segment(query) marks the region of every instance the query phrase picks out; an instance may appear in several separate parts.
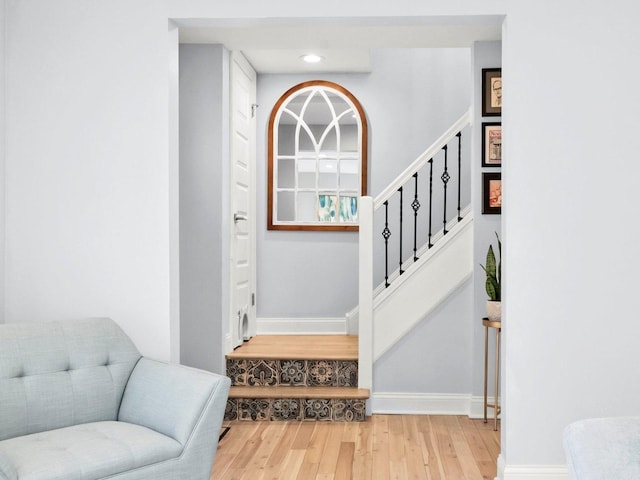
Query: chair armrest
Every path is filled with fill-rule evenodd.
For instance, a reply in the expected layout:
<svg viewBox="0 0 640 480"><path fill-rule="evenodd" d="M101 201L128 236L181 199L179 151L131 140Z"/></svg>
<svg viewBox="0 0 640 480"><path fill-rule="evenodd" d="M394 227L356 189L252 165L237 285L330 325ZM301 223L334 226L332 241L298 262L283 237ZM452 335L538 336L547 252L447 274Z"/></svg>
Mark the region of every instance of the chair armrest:
<svg viewBox="0 0 640 480"><path fill-rule="evenodd" d="M635 480L640 478L640 417L611 417L609 418L595 418L576 421L565 428L563 432L563 440L571 479L580 480Z"/></svg>
<svg viewBox="0 0 640 480"><path fill-rule="evenodd" d="M135 367L125 389L119 413L118 420L144 426L164 434L186 445L199 423L204 420L213 424L209 426L217 436L223 418L230 385L230 381L227 377L179 365L165 363L142 358Z"/></svg>

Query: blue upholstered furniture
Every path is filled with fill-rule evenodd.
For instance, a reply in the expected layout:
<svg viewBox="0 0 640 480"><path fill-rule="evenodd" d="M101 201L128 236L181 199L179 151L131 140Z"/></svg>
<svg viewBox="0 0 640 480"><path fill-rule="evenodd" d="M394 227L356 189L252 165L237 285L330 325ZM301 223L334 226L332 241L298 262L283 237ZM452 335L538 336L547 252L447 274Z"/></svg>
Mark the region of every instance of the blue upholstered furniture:
<svg viewBox="0 0 640 480"><path fill-rule="evenodd" d="M229 389L229 380L225 377L177 365L166 364L141 357L133 343L115 323L108 318L39 324L0 324L0 480L21 480L167 479L209 480Z"/></svg>
<svg viewBox="0 0 640 480"><path fill-rule="evenodd" d="M640 480L640 417L613 417L611 418L598 418L576 421L564 429L564 443L571 480Z"/></svg>

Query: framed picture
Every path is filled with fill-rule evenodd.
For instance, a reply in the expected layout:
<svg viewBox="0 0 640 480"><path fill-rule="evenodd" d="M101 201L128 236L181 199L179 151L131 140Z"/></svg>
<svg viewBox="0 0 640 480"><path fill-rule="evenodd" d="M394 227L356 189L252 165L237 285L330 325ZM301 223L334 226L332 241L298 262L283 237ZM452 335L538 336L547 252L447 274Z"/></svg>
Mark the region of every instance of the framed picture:
<svg viewBox="0 0 640 480"><path fill-rule="evenodd" d="M482 69L482 116L500 116L502 108L502 87L501 68L493 68L491 69Z"/></svg>
<svg viewBox="0 0 640 480"><path fill-rule="evenodd" d="M501 214L502 198L502 186L501 173L497 172L483 172L482 176L483 180L483 201L482 214Z"/></svg>
<svg viewBox="0 0 640 480"><path fill-rule="evenodd" d="M495 122L493 123L482 123L482 167L500 167L502 164L502 153L501 130L501 122Z"/></svg>

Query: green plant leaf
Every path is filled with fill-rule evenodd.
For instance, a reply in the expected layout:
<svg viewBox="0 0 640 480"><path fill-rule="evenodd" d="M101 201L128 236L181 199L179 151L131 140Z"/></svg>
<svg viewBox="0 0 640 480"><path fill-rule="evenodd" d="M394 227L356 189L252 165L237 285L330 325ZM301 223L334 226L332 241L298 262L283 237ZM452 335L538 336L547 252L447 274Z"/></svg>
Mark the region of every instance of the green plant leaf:
<svg viewBox="0 0 640 480"><path fill-rule="evenodd" d="M496 260L495 252L492 245L489 246L487 253L485 265L480 265L486 273L485 289L490 300L495 301L501 301L501 241L496 231L496 236L498 243L498 259Z"/></svg>
<svg viewBox="0 0 640 480"><path fill-rule="evenodd" d="M488 276L496 277L496 260L493 248L490 244L487 254L486 259L486 265L485 270Z"/></svg>
<svg viewBox="0 0 640 480"><path fill-rule="evenodd" d="M487 277L485 285L485 288L488 296L490 300L495 301L498 299L498 295L496 289L496 287L497 283L493 277Z"/></svg>

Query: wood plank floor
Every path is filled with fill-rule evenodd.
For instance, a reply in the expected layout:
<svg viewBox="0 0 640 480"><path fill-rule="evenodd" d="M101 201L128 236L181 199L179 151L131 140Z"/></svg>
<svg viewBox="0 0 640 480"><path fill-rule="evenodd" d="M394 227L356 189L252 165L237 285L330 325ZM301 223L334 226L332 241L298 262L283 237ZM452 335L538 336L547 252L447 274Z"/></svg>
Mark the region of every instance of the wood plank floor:
<svg viewBox="0 0 640 480"><path fill-rule="evenodd" d="M312 422L224 422L232 428L219 444L210 480L284 480L288 479L309 480L390 480L394 479L459 480L494 479L496 475L496 462L500 449L500 434L492 430L492 424L462 416L384 415L373 415L364 422L344 423Z"/></svg>
<svg viewBox="0 0 640 480"><path fill-rule="evenodd" d="M287 359L310 360L318 359L333 360L358 360L358 337L346 335L259 335L254 337L229 354L226 358Z"/></svg>

